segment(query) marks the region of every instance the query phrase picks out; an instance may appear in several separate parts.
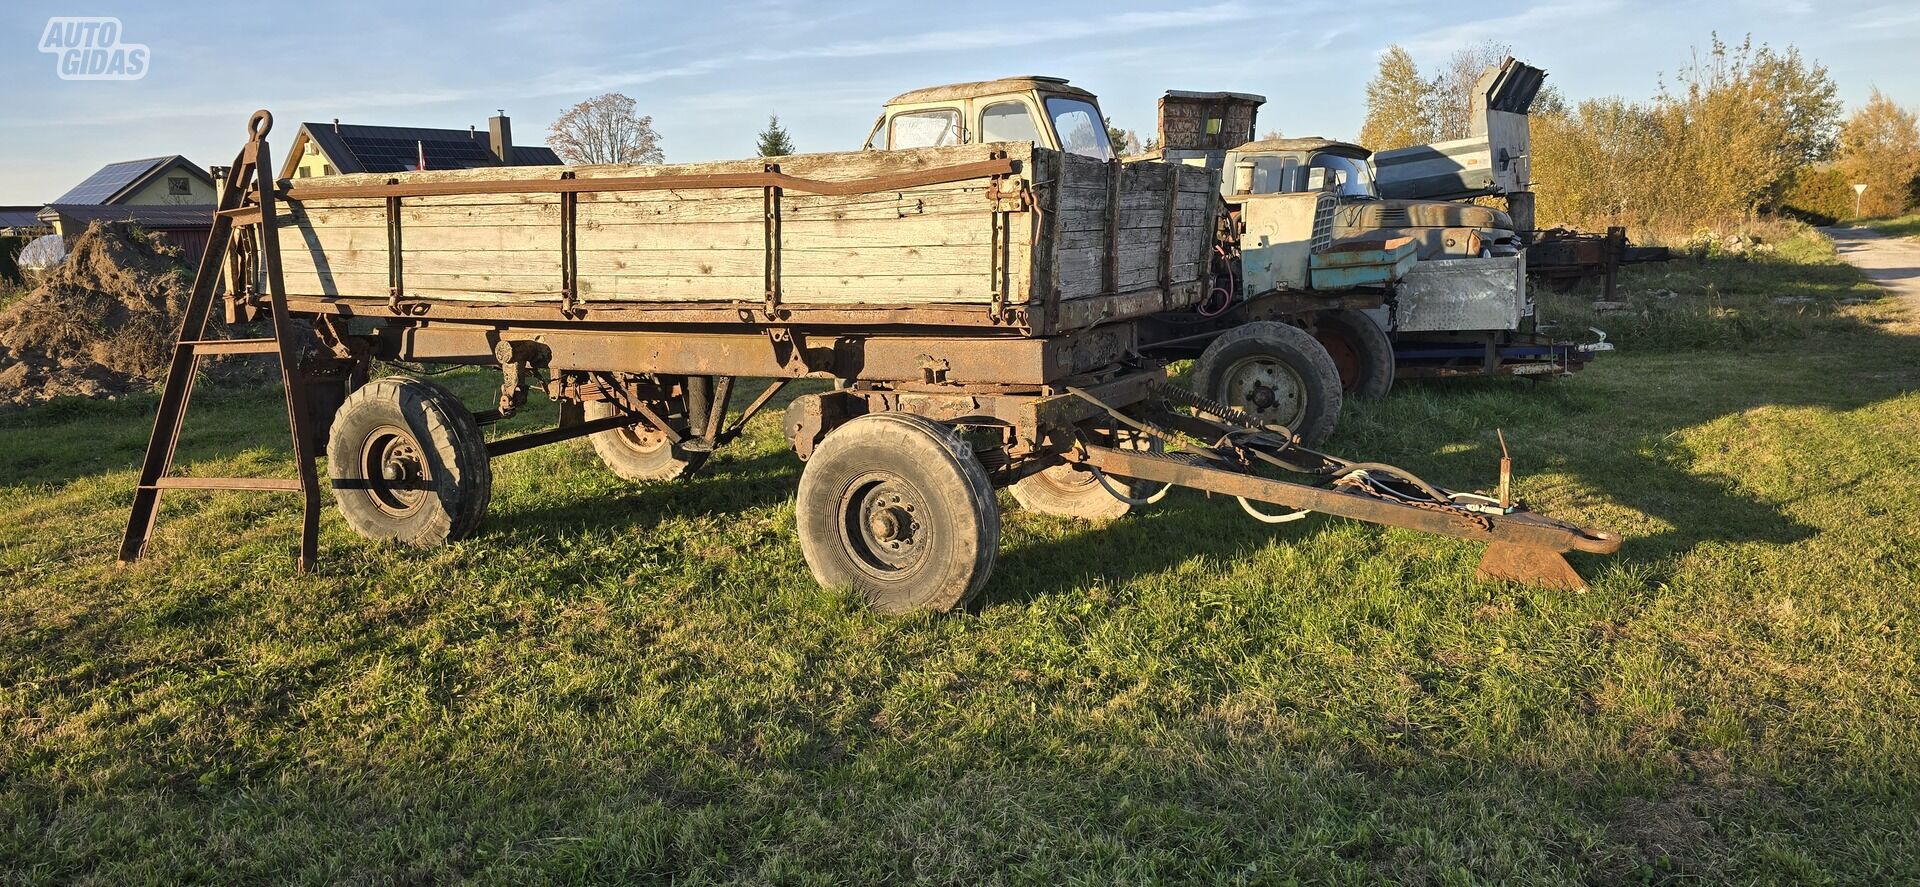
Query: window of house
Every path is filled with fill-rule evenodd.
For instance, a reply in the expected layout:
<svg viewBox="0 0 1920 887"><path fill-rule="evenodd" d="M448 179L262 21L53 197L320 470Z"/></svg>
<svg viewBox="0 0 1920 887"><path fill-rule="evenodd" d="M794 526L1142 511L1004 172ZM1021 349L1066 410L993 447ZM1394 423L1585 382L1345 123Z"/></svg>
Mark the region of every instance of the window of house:
<svg viewBox="0 0 1920 887"><path fill-rule="evenodd" d="M171 176L167 178L168 186L168 192L170 196L191 196L190 179L184 176Z"/></svg>
<svg viewBox="0 0 1920 887"><path fill-rule="evenodd" d="M1023 103L1015 101L998 103L989 106L982 111L980 130L982 142L1022 141L1040 141L1037 127L1031 115Z"/></svg>
<svg viewBox="0 0 1920 887"><path fill-rule="evenodd" d="M958 112L951 110L930 110L897 114L891 121L889 131L889 149L901 149L954 145L960 143L959 120Z"/></svg>

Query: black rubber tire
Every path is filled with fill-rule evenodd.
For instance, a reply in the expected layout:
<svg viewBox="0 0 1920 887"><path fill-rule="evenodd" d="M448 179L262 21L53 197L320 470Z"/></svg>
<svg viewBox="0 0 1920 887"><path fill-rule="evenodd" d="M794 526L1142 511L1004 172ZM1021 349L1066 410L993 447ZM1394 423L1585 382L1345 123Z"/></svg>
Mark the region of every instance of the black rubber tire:
<svg viewBox="0 0 1920 887"><path fill-rule="evenodd" d="M1378 398L1388 395L1394 381L1396 363L1393 344L1385 331L1365 313L1351 308L1319 313L1315 318L1316 337L1334 360L1345 394L1366 398Z"/></svg>
<svg viewBox="0 0 1920 887"><path fill-rule="evenodd" d="M651 443L641 441L642 422L629 428L604 431L588 436L596 453L606 467L616 475L626 480L642 482L665 481L679 478L690 472L695 464L694 458L679 446L669 443L662 437ZM619 408L606 401L589 401L583 405L585 420L590 421L615 415ZM685 428L675 429L684 434Z"/></svg>
<svg viewBox="0 0 1920 887"><path fill-rule="evenodd" d="M1343 402L1338 371L1327 351L1312 335L1297 327L1271 320L1242 324L1213 340L1196 362L1191 372L1194 389L1207 397L1229 405L1247 408L1255 417L1287 425L1302 442L1313 447L1325 442L1336 427ZM1248 370L1282 374L1296 391L1283 397L1283 403L1264 410L1252 403L1247 391L1230 390L1236 383L1228 374L1239 375Z"/></svg>
<svg viewBox="0 0 1920 887"><path fill-rule="evenodd" d="M858 417L829 433L805 464L796 497L797 530L803 554L816 580L826 587L853 587L877 610L893 613L921 610L947 611L964 604L983 587L993 568L1000 534L1000 516L991 483L969 445L950 428L913 414L885 412Z"/></svg>
<svg viewBox="0 0 1920 887"><path fill-rule="evenodd" d="M482 431L456 395L438 383L409 377L388 377L373 381L350 394L341 405L329 430L328 469L336 505L349 526L362 537L422 547L436 546L469 536L482 521L491 498L491 468ZM398 479L390 480L376 467L389 464L410 466Z"/></svg>

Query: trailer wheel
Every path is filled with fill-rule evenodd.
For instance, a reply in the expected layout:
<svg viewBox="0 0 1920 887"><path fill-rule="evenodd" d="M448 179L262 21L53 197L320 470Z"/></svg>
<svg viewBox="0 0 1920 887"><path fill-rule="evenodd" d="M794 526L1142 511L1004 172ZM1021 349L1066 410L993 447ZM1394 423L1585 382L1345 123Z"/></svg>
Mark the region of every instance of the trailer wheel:
<svg viewBox="0 0 1920 887"><path fill-rule="evenodd" d="M1008 488L1022 508L1041 514L1087 520L1112 520L1125 516L1134 509L1134 505L1114 496L1091 471L1062 463L1022 478ZM1138 500L1154 496L1157 485L1150 482L1107 476L1107 484L1128 497ZM1157 451L1161 449L1157 441L1143 437L1121 440L1120 448L1144 451Z"/></svg>
<svg viewBox="0 0 1920 887"><path fill-rule="evenodd" d="M428 547L467 537L479 524L491 497L491 472L484 436L468 410L452 392L435 382L405 377L388 377L371 382L348 395L333 420L327 450L328 468L336 504L349 526L362 537Z"/></svg>
<svg viewBox="0 0 1920 887"><path fill-rule="evenodd" d="M1260 421L1285 425L1310 446L1322 443L1330 436L1338 420L1342 401L1339 373L1326 349L1304 330L1284 323L1265 321L1243 324L1214 339L1191 370L1195 388L1208 397L1244 411Z"/></svg>
<svg viewBox="0 0 1920 887"><path fill-rule="evenodd" d="M1392 342L1380 325L1362 312L1350 309L1320 313L1315 319L1315 337L1327 351L1338 371L1343 392L1365 398L1385 397L1394 382L1396 362Z"/></svg>
<svg viewBox="0 0 1920 887"><path fill-rule="evenodd" d="M694 463L690 454L680 447L669 442L665 435L641 421L632 426L605 431L590 435L593 448L603 464L617 476L630 481L661 481L677 479L690 471ZM589 401L584 406L584 418L589 421L612 416L618 411L618 407L606 401Z"/></svg>
<svg viewBox="0 0 1920 887"><path fill-rule="evenodd" d="M859 417L830 432L805 464L795 499L800 546L814 576L822 585L853 587L880 611L896 613L919 609L946 611L964 603L984 585L994 563L1000 532L1000 518L990 481L969 445L949 428L919 416L886 411Z"/></svg>

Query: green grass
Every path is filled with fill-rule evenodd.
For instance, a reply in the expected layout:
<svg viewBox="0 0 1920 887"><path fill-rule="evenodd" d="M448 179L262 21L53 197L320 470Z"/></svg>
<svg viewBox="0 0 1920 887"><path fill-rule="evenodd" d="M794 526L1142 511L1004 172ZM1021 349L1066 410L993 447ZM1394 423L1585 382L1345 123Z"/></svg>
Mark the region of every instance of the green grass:
<svg viewBox="0 0 1920 887"><path fill-rule="evenodd" d="M1920 213L1910 215L1890 218L1870 219L1857 223L1874 229L1882 233L1896 236L1913 237L1920 236Z"/></svg>
<svg viewBox="0 0 1920 887"><path fill-rule="evenodd" d="M1920 879L1920 529L1920 339L1879 304L1836 309L1829 299L1786 335L1747 332L1734 314L1666 340L1652 323L1616 337L1633 344L1561 384L1492 381L1412 386L1349 411L1333 450L1402 464L1452 486L1489 485L1503 428L1537 508L1625 533L1618 557L1575 557L1594 588L1573 594L1472 581L1476 545L1319 517L1273 529L1192 493L1103 528L1008 511L1001 563L975 612L886 619L810 582L792 532L791 492L799 470L770 415L694 481L636 489L599 470L584 445L561 445L501 459L492 516L477 538L425 554L365 544L328 511L315 575L291 572L297 512L284 496L170 496L152 558L125 570L111 564L153 400L51 405L5 416L0 445L0 879L23 883L356 882L1142 883L1163 881L1880 883ZM199 395L181 461L198 473L271 470L282 443L270 392ZM1801 285L1826 297L1859 291L1812 253L1769 265L1659 268L1660 280L1713 281L1736 308ZM484 398L488 378L454 376L464 393Z"/></svg>

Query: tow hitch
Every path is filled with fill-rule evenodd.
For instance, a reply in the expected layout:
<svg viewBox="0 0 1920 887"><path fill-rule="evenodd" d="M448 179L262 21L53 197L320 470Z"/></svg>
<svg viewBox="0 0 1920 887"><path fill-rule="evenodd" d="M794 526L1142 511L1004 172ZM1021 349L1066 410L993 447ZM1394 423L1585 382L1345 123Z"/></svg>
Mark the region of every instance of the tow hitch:
<svg viewBox="0 0 1920 887"><path fill-rule="evenodd" d="M1440 488L1395 465L1348 461L1297 445L1288 428L1259 424L1245 414L1172 385L1161 384L1157 397L1125 413L1076 388L1069 392L1102 408L1110 418L1155 444L1149 448L1123 449L1082 441L1067 454L1068 461L1085 466L1115 495L1121 495L1107 475L1197 489L1237 498L1250 513L1270 523L1294 519L1315 512L1488 543L1477 574L1480 579L1512 581L1554 589L1585 590L1587 584L1563 557L1569 551L1611 555L1621 548L1619 535L1562 522L1528 511L1522 503ZM1267 467L1310 477L1310 483L1276 480L1253 473ZM1254 502L1293 510L1286 515L1267 515L1252 508Z"/></svg>

